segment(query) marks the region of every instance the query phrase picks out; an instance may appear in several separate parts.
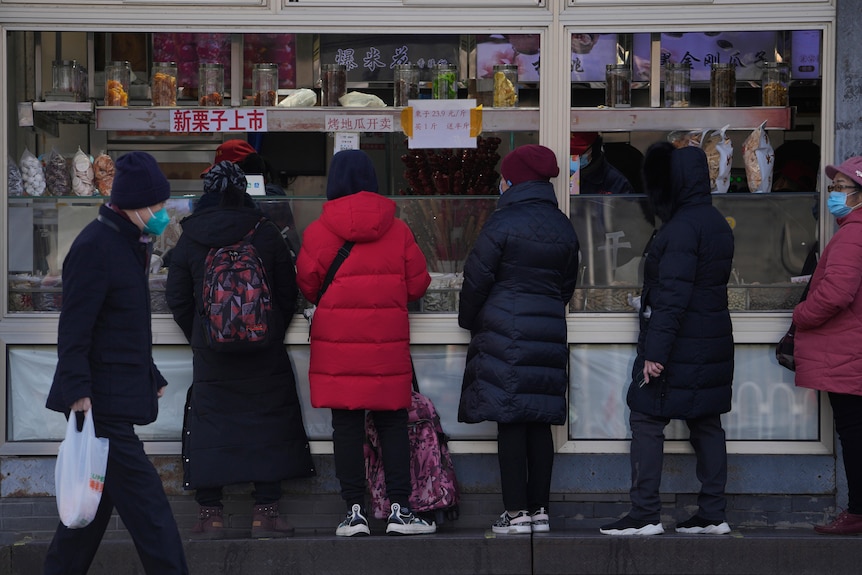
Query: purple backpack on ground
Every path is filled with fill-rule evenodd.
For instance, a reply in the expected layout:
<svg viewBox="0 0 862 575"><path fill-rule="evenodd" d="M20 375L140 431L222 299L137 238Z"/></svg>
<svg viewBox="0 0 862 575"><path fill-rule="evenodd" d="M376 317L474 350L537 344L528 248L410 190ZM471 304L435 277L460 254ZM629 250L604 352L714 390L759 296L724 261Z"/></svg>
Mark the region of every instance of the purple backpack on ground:
<svg viewBox="0 0 862 575"><path fill-rule="evenodd" d="M431 400L419 392L414 371L414 389L408 415L412 493L410 497L410 510L418 514L433 515L439 526L447 519L453 520L458 518L459 491L453 463L447 445L447 437L443 432L439 417ZM372 500L371 513L376 519L386 519L390 513L390 502L387 496L382 456L378 435L370 412L366 417L366 429L367 441L365 447L366 473L368 485Z"/></svg>

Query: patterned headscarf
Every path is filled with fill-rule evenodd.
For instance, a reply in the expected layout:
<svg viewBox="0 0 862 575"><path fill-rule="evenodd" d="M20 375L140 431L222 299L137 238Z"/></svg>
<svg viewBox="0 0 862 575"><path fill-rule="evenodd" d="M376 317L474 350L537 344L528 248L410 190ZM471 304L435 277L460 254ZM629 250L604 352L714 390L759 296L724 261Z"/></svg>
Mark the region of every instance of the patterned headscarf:
<svg viewBox="0 0 862 575"><path fill-rule="evenodd" d="M221 161L213 166L204 176L204 193L222 193L230 191L245 193L247 186L247 182L244 172L234 163L230 161Z"/></svg>

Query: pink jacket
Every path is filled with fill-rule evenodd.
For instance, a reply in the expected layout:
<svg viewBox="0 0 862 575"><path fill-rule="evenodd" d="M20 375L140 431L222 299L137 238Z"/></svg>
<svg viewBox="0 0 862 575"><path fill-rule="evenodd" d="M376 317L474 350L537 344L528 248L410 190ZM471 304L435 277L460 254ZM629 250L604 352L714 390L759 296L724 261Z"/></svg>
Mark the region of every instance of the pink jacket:
<svg viewBox="0 0 862 575"><path fill-rule="evenodd" d="M830 392L858 395L862 395L862 208L837 220L839 229L825 248L812 278L807 299L796 306L793 316L797 329L794 353L797 367L795 381L797 386Z"/></svg>
<svg viewBox="0 0 862 575"><path fill-rule="evenodd" d="M346 239L356 242L319 303L311 325L310 362L309 374L311 402L314 407L345 409L393 410L410 407L412 372L407 304L423 296L430 282L425 258L407 225L395 216L396 206L392 200L371 192L359 193L325 202L321 217L306 228L297 262L297 284L306 298L314 302L330 264Z"/></svg>

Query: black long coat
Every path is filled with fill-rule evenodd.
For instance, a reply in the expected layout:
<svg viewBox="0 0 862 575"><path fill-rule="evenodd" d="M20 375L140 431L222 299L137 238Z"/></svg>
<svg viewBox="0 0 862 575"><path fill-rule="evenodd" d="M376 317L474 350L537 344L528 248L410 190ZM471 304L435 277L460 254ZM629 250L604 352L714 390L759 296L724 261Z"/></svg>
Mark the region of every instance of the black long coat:
<svg viewBox="0 0 862 575"><path fill-rule="evenodd" d="M158 389L168 384L152 361L152 334L148 274L150 245L137 226L107 205L99 207L99 217L86 226L73 242L63 264L63 305L58 328L58 363L46 405L50 409L66 413L77 399L90 396L95 417L143 425L154 422L158 414Z"/></svg>
<svg viewBox="0 0 862 575"><path fill-rule="evenodd" d="M723 413L730 411L734 362L734 345L727 299L727 284L731 273L734 247L732 230L722 214L712 205L706 156L700 148L688 147L670 153L669 201L656 207L667 219L651 241L646 251L637 356L633 368L633 381L629 388L627 401L631 410L653 416L687 419ZM646 359L664 365L663 375L642 387L637 382Z"/></svg>
<svg viewBox="0 0 862 575"><path fill-rule="evenodd" d="M193 384L189 392L183 434L184 488L191 489L252 481L277 481L286 478L308 476L314 473L291 363L284 344L286 328L293 316L297 294L294 265L285 242L278 229L270 221L261 226L252 242L263 262L273 294L273 311L269 320L274 337L265 350L237 354L213 352L206 344L200 314L206 254L211 247L228 245L242 238L264 214L253 207L233 208L199 207L182 222L183 233L172 251L166 289L166 298L175 320L190 342L193 352Z"/></svg>
<svg viewBox="0 0 862 575"><path fill-rule="evenodd" d="M565 423L568 355L566 319L567 305L574 292L578 266L579 243L571 222L558 208L553 186L549 182L529 181L512 186L501 197L498 207L485 224L465 264L464 281L460 297L459 325L471 332L459 408L459 421L473 423L489 420L505 423L534 422L560 424Z"/></svg>

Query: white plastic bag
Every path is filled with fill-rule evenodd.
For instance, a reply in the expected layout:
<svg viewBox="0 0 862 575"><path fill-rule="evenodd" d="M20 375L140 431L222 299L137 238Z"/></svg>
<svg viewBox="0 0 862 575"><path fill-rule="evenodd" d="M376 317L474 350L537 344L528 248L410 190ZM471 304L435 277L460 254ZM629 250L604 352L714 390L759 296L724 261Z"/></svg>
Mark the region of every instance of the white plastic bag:
<svg viewBox="0 0 862 575"><path fill-rule="evenodd" d="M96 438L92 410L86 412L82 431L78 433L75 412L70 412L65 438L60 444L55 469L56 499L61 522L70 529L86 527L95 517L103 491L109 446L107 438Z"/></svg>

